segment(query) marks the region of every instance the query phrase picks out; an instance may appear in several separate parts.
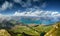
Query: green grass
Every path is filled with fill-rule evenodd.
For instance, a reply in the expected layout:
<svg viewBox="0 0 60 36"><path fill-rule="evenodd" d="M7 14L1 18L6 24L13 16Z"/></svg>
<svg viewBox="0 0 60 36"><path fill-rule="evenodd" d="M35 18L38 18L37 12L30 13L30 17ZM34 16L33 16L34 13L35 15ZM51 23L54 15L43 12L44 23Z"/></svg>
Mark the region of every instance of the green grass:
<svg viewBox="0 0 60 36"><path fill-rule="evenodd" d="M20 27L17 26L12 29L14 32L15 33L20 32L18 33L23 33L23 32L30 35L39 35L39 33L35 31L34 30L29 28L29 27L24 26L20 26ZM15 29L14 30L14 28L15 28Z"/></svg>
<svg viewBox="0 0 60 36"><path fill-rule="evenodd" d="M48 32L46 33L49 33L44 36L49 36L51 36L49 35L56 36L60 36L60 22L58 23L54 23L56 24L52 26L54 27Z"/></svg>
<svg viewBox="0 0 60 36"><path fill-rule="evenodd" d="M29 35L37 36L41 36L39 35L43 32L48 32L52 27L53 26L48 26L40 25L36 27L32 27L22 26L16 26L12 28L12 31L15 33L23 33L23 32Z"/></svg>
<svg viewBox="0 0 60 36"><path fill-rule="evenodd" d="M47 25L49 26L44 25L40 25L35 27L36 26L25 26L17 25L13 27L6 32L8 32L12 35L10 36L22 36L26 35L35 36L51 36L49 35L56 36L60 36L60 23L56 23L53 25ZM58 28L56 30L56 25ZM48 34L47 35L47 33L48 33Z"/></svg>
<svg viewBox="0 0 60 36"><path fill-rule="evenodd" d="M41 32L46 32L50 31L50 28L51 30L53 26L50 26L40 25L36 27L31 27L36 30L40 33Z"/></svg>

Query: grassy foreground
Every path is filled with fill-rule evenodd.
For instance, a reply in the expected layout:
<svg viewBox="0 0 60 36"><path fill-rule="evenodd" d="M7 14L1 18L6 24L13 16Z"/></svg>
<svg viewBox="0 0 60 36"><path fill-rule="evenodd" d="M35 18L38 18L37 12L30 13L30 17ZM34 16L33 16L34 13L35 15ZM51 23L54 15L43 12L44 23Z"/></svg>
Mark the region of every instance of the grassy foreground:
<svg viewBox="0 0 60 36"><path fill-rule="evenodd" d="M35 26L37 25L31 26L25 26L17 25L13 27L10 29L0 29L0 36L60 36L60 22L59 22L57 23L56 23L52 25L41 25Z"/></svg>

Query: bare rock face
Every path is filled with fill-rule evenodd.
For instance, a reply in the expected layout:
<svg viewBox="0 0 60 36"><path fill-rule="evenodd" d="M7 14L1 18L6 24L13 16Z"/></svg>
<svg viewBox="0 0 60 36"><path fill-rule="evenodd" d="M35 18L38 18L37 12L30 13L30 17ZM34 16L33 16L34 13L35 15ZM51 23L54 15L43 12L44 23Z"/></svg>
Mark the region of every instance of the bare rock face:
<svg viewBox="0 0 60 36"><path fill-rule="evenodd" d="M0 36L11 36L5 29L1 29L0 32Z"/></svg>

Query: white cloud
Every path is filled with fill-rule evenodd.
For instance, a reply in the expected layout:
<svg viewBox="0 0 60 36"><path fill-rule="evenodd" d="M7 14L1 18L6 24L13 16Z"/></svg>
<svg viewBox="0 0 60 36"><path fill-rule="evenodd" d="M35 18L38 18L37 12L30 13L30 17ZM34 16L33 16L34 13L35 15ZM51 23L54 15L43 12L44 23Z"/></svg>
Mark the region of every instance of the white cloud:
<svg viewBox="0 0 60 36"><path fill-rule="evenodd" d="M4 20L8 21L11 20L11 17L7 15L0 14L0 23L4 21Z"/></svg>
<svg viewBox="0 0 60 36"><path fill-rule="evenodd" d="M52 12L52 15L55 16L60 16L60 13L58 12Z"/></svg>
<svg viewBox="0 0 60 36"><path fill-rule="evenodd" d="M15 14L13 15L18 16L24 16L25 12L23 13L15 12Z"/></svg>
<svg viewBox="0 0 60 36"><path fill-rule="evenodd" d="M13 6L13 4L11 2L9 5L10 10Z"/></svg>
<svg viewBox="0 0 60 36"><path fill-rule="evenodd" d="M45 2L40 6L43 8L45 8L47 5L47 3Z"/></svg>
<svg viewBox="0 0 60 36"><path fill-rule="evenodd" d="M13 4L6 1L5 1L1 7L0 8L2 10L7 10L5 9L10 8L14 5Z"/></svg>
<svg viewBox="0 0 60 36"><path fill-rule="evenodd" d="M26 2L25 2L21 0L12 0L16 3L18 3L23 7L30 8L28 7L34 6L32 7L39 8L44 8L48 5L47 4L46 2L42 3L42 6L40 3L40 6L35 5L34 3L36 2L41 3L43 1L41 0L26 0ZM33 3L32 4L32 2L33 2ZM35 7L35 6L36 6L37 7Z"/></svg>
<svg viewBox="0 0 60 36"><path fill-rule="evenodd" d="M26 7L28 5L26 3L21 0L12 0L16 3L19 3L22 7Z"/></svg>
<svg viewBox="0 0 60 36"><path fill-rule="evenodd" d="M43 21L54 22L60 21L60 13L59 12L47 11L39 10L41 11L37 10L33 12L33 11L26 12L28 11L22 12L17 11L12 15L15 16L20 16L18 17L22 16L26 16L29 17L27 16L36 17L40 17L35 19L37 19L42 21L43 23Z"/></svg>
<svg viewBox="0 0 60 36"><path fill-rule="evenodd" d="M14 2L19 3L23 0L13 0Z"/></svg>
<svg viewBox="0 0 60 36"><path fill-rule="evenodd" d="M23 7L29 7L33 4L31 4L31 0L28 0L25 2L21 0L12 0L16 3L18 3Z"/></svg>
<svg viewBox="0 0 60 36"><path fill-rule="evenodd" d="M12 15L15 16L31 16L42 17L55 17L60 16L60 13L58 12L46 11L40 10L42 11L37 10L36 11L32 12L34 11L25 12L27 11L23 12L19 12L17 11Z"/></svg>
<svg viewBox="0 0 60 36"><path fill-rule="evenodd" d="M29 7L33 4L31 4L31 0L27 0L27 2L20 1L20 5L22 5L22 7Z"/></svg>

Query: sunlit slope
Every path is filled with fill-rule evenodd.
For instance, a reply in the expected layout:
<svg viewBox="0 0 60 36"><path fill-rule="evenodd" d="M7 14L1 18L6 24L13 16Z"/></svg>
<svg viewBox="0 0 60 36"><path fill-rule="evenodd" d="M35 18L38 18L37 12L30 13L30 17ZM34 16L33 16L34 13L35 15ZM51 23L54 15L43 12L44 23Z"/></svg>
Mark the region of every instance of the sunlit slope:
<svg viewBox="0 0 60 36"><path fill-rule="evenodd" d="M50 25L48 26L44 25L32 26L24 26L16 25L16 26L12 28L12 30L14 33L18 33L22 35L23 35L23 33L27 34L28 35L35 36L39 36L43 33L45 33L49 31L51 31L49 30L53 27Z"/></svg>
<svg viewBox="0 0 60 36"><path fill-rule="evenodd" d="M47 33L45 36L60 36L60 22L56 23L54 26L53 24L53 28L48 32Z"/></svg>
<svg viewBox="0 0 60 36"><path fill-rule="evenodd" d="M12 28L12 30L14 33L18 33L23 34L24 33L28 35L39 36L39 33L34 30L29 28L30 27L24 26L14 26L16 27Z"/></svg>
<svg viewBox="0 0 60 36"><path fill-rule="evenodd" d="M6 30L2 29L0 31L0 36L11 36Z"/></svg>
<svg viewBox="0 0 60 36"><path fill-rule="evenodd" d="M47 25L49 26L44 25L40 25L36 27L32 27L39 32L44 32L42 31L48 32L51 28L52 30L52 25Z"/></svg>

